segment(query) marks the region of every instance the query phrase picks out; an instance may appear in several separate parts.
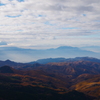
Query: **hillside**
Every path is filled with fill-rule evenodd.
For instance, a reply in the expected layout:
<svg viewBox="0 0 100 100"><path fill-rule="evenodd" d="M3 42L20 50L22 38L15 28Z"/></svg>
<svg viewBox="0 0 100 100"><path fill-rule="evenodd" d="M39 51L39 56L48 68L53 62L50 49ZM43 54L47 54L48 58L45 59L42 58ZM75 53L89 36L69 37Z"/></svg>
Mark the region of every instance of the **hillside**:
<svg viewBox="0 0 100 100"><path fill-rule="evenodd" d="M84 81L76 82L78 83L74 85L70 88L73 88L78 91L82 92L91 96L97 97L98 99L96 100L99 100L100 98L100 93L99 95L100 91L100 74L98 75L93 75L95 76L91 75L90 79L87 75L88 78L83 80Z"/></svg>
<svg viewBox="0 0 100 100"><path fill-rule="evenodd" d="M6 66L2 66L0 70L0 99L3 100L28 100L34 100L32 99L39 100L57 100L67 100L65 99L72 100L85 100L92 100L92 97L90 96L88 96L83 93L77 91L71 90L73 91L69 91L67 87L69 86L68 79L67 81L65 77L59 75L59 76L55 74L51 74L51 75L45 72L41 71L23 71L20 74L17 69L17 72L12 71L14 72L12 73L13 72L9 73L9 72L10 69L10 71L15 70L10 67ZM6 67L8 70L9 68L8 72L6 72ZM52 76L53 75L55 76Z"/></svg>
<svg viewBox="0 0 100 100"><path fill-rule="evenodd" d="M81 96L78 95L80 95L87 100L98 100L99 96L100 96L99 91L100 93L100 63L96 62L86 61L74 61L70 62L61 62L44 64L40 64L38 63L21 66L17 67L15 66L11 67L6 65L7 66L4 66L0 67L0 85L2 93L1 91L0 93L2 94L0 97L4 99L5 100L21 100L19 98L21 95L23 99L24 98L23 95L25 95L29 96L30 99L28 100L33 100L30 98L36 98L36 100L39 100L38 96L42 98L41 100L49 100L48 98L52 99L57 98L54 100L67 100L65 99L72 100L77 100L73 98L75 97L78 100L80 100ZM4 92L5 92L8 91L10 92L7 95L10 99L5 98L4 96ZM14 91L13 94L12 99L11 99L11 94L12 92L10 90ZM17 99L14 99L14 95L18 95ZM35 95L34 91L37 91L37 98ZM43 92L42 93L38 91L42 91L43 89ZM46 91L49 91L49 93L46 93ZM73 96L69 96L72 95L74 95ZM13 68L15 67L16 69ZM16 90L17 87L17 92ZM24 89L25 91L22 90ZM46 98L48 99L43 99ZM5 90L2 90L3 89ZM31 92L28 92L29 91Z"/></svg>
<svg viewBox="0 0 100 100"><path fill-rule="evenodd" d="M25 66L21 68L18 69L23 70L35 70L33 69L38 70L42 70L49 73L54 73L58 74L69 75L75 77L81 74L86 74L84 73L93 74L100 74L100 63L88 61L76 61L72 62L65 62L53 63L43 64L45 65L41 64L36 64L38 65L34 64L30 66Z"/></svg>

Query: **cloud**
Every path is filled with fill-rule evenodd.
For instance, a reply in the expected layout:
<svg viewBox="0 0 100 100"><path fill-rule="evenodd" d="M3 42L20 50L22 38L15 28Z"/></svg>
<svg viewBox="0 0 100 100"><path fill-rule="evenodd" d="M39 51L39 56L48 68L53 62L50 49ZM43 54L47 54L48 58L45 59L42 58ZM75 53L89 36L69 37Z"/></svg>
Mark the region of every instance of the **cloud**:
<svg viewBox="0 0 100 100"><path fill-rule="evenodd" d="M24 2L24 0L16 0L19 2Z"/></svg>
<svg viewBox="0 0 100 100"><path fill-rule="evenodd" d="M23 43L22 40L28 45L28 44L35 45L35 43L32 42L37 41L39 42L37 44L38 45L42 45L41 42L43 39L45 42L43 42L44 44L47 40L49 43L49 44L53 45L52 40L55 39L54 45L59 44L60 46L60 42L58 42L63 37L65 37L64 40L66 44L67 42L66 38L75 37L74 40L76 39L75 35L77 38L81 36L87 36L96 35L100 34L99 28L100 24L100 15L99 11L100 7L100 1L98 0L87 0L81 1L83 0L77 0L77 4L75 0L42 0L44 1L38 0L1 0L0 13L0 41L5 41L10 44L10 43L20 45L26 45L21 43ZM94 44L94 41L92 41L91 46L93 42ZM71 45L73 44L68 43ZM90 39L89 36L88 39ZM41 41L39 41L37 40L41 40ZM81 46L81 41L80 44Z"/></svg>

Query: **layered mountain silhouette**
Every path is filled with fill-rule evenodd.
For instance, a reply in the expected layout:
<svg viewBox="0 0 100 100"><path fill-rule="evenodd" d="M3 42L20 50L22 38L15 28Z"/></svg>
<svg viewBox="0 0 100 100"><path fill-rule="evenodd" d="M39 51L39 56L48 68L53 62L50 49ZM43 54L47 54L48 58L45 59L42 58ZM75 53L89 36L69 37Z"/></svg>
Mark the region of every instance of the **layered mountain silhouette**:
<svg viewBox="0 0 100 100"><path fill-rule="evenodd" d="M30 67L30 68L34 66L35 67L42 66L42 64L52 63L55 62L55 63L59 62L57 63L62 62L70 62L83 61L87 61L96 62L100 63L100 59L95 58L91 57L78 57L74 58L67 58L69 59L63 58L50 58L44 59L40 59L36 61L25 63L20 63L9 60L5 60L5 61L0 60L0 67L3 66L8 65L6 66L10 66L16 69L24 67L25 68Z"/></svg>
<svg viewBox="0 0 100 100"><path fill-rule="evenodd" d="M30 64L26 63L18 63L10 60L6 60L4 61L0 60L0 67L3 66L7 66L5 65L10 66L14 68L17 68L22 67Z"/></svg>
<svg viewBox="0 0 100 100"><path fill-rule="evenodd" d="M100 58L100 53L98 53L90 51L79 49L81 48L66 46L61 46L61 47L49 49L42 49L44 50L37 49L39 50L35 49L26 49L14 47L0 47L0 59L4 60L9 59L19 62L25 62L34 61L38 59L49 58L59 58L57 57L62 58L62 57L64 58L68 58L79 57L83 57L87 56L92 57Z"/></svg>
<svg viewBox="0 0 100 100"><path fill-rule="evenodd" d="M100 64L100 59L95 58L91 57L78 57L74 58L67 58L69 59L63 58L50 58L44 59L40 59L36 61L30 62L30 64L38 63L43 64L45 64L53 62L68 62L81 61L86 61L99 62Z"/></svg>
<svg viewBox="0 0 100 100"><path fill-rule="evenodd" d="M100 74L100 63L88 61L76 61L72 62L66 62L52 63L45 64L43 65L44 64L39 64L36 66L34 66L34 64L30 66L25 66L19 69L22 70L35 70L33 69L38 70L36 69L41 70L42 70L49 73L55 73L59 74L68 75L74 77L76 77L82 74L91 74L95 75L96 74Z"/></svg>
<svg viewBox="0 0 100 100"><path fill-rule="evenodd" d="M86 61L83 59L89 60L87 57L85 58L84 56L84 59L82 57L79 61L79 57L78 60L71 61L65 62L54 62L46 64L41 64L37 63L31 64L25 66L25 64L22 66L16 67L16 63L9 60L5 61L6 62L13 63L15 64L11 67L7 65L0 67L0 99L7 100L22 100L20 99L28 100L26 99L31 100L34 98L35 98L35 100L59 100L99 100L100 94L99 95L100 89L100 64L99 59L91 58L90 59L95 59L94 62L90 61ZM17 98L16 96L17 94Z"/></svg>

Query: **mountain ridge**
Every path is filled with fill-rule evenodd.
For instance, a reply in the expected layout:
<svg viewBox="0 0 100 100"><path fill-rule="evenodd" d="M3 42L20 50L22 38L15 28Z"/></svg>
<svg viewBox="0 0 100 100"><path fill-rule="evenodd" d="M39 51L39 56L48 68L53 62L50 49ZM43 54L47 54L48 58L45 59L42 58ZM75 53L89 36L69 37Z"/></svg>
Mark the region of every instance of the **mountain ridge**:
<svg viewBox="0 0 100 100"><path fill-rule="evenodd" d="M70 58L79 57L83 57L87 56L92 57L100 58L100 53L90 51L81 49L82 48L67 46L61 46L61 47L49 49L27 49L23 48L11 47L0 47L0 59L5 60L5 59L9 59L19 62L27 62L34 61L40 59L49 58L53 57L51 58Z"/></svg>
<svg viewBox="0 0 100 100"><path fill-rule="evenodd" d="M73 58L67 58L69 59L65 58L50 58L44 59L40 59L36 61L30 62L30 64L38 63L43 64L49 63L52 62L68 62L81 61L86 61L99 62L100 64L100 59L95 58L91 57L77 57Z"/></svg>
<svg viewBox="0 0 100 100"><path fill-rule="evenodd" d="M73 58L67 58L69 59L63 58L50 58L44 59L40 59L36 61L25 63L20 63L12 61L8 59L4 61L0 60L0 67L3 66L7 65L13 67L14 68L18 68L26 66L34 66L32 65L36 66L40 66L42 64L52 63L63 62L70 62L81 61L85 61L96 62L100 63L100 59L95 58L91 57L77 57Z"/></svg>
<svg viewBox="0 0 100 100"><path fill-rule="evenodd" d="M54 91L58 93L56 94L63 94L64 98L62 99L65 100L69 97L73 96L77 98L76 100L80 100L82 98L78 95L81 95L80 92L84 93L84 96L82 97L86 96L86 97L90 96L90 100L98 100L100 99L95 99L100 97L99 90L100 92L100 63L96 62L87 61L83 61L79 60L81 61L67 62L56 62L45 64L40 64L36 63L31 65L21 66L18 67L17 70L9 66L4 66L0 67L0 85L1 91L0 93L2 93L2 89L4 91L8 91L12 94L11 90L15 91L18 90L19 95L21 90L24 94L25 92L26 91L27 96L31 92L27 92L28 89L29 91L31 86L31 89L38 88L38 89L41 88L44 90L45 88L49 90L53 90ZM46 96L45 92L42 91L44 96ZM74 97L73 99L68 99L71 100L75 100ZM8 59L6 62L10 62ZM42 93L38 91L37 93L41 93L40 94ZM70 90L71 92L72 90L71 95L70 94ZM25 91L22 91L24 89ZM68 94L68 95L66 94L67 92ZM47 97L49 97L48 94ZM30 90L32 91L34 90ZM52 93L51 91L50 93ZM64 99L65 97L66 99ZM57 100L59 100L58 98ZM62 100L61 98L60 100ZM87 100L89 100L88 98ZM14 87L14 90L13 89ZM39 94L38 95L39 97Z"/></svg>

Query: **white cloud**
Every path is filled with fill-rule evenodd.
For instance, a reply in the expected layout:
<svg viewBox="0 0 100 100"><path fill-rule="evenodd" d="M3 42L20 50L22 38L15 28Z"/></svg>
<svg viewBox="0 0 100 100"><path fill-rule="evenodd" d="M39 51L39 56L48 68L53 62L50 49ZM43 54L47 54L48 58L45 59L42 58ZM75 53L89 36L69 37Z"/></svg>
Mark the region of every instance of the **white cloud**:
<svg viewBox="0 0 100 100"><path fill-rule="evenodd" d="M88 40L87 44L90 45L95 44L95 41L96 41L96 45L100 39L92 40L96 38L91 39L91 35L93 35L97 36L100 32L99 27L100 29L100 15L99 11L100 7L100 1L98 0L77 0L77 4L75 0L42 0L44 1L38 0L24 0L24 2L19 2L16 0L11 0L13 1L7 0L1 0L1 3L6 5L4 5L0 6L0 41L5 41L9 44L13 44L15 46L19 45L20 46L25 46L34 45L32 46L39 45L48 45L46 44L53 45L81 45L85 43L86 44L86 41L84 40ZM80 36L90 36L90 37L82 39L82 41L80 42L81 38L77 38ZM73 37L73 41L71 42L66 41L69 40L70 40L70 37ZM88 41L92 41L90 42L88 42ZM64 37L66 38L61 38Z"/></svg>

